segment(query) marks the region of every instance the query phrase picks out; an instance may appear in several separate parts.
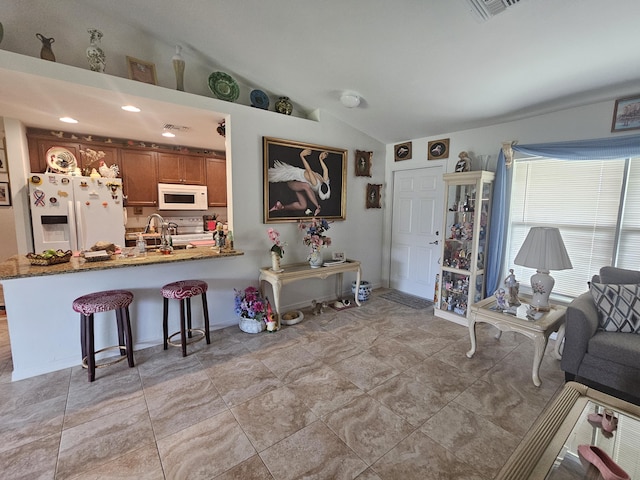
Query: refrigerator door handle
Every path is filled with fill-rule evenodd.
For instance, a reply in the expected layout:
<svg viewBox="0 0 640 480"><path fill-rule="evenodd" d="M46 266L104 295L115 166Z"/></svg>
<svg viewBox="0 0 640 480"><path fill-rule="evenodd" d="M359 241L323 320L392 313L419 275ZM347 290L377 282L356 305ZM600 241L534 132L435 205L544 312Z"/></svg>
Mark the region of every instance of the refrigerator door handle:
<svg viewBox="0 0 640 480"><path fill-rule="evenodd" d="M69 226L69 233L70 237L69 239L70 245L70 249L74 252L78 250L78 238L76 224L76 218L74 208L74 201L68 201L68 210L69 220L68 224Z"/></svg>
<svg viewBox="0 0 640 480"><path fill-rule="evenodd" d="M77 250L81 251L85 249L84 241L85 241L84 221L82 213L81 202L76 200L75 205L75 209L74 216L75 222L76 235L74 235L75 240L77 243Z"/></svg>

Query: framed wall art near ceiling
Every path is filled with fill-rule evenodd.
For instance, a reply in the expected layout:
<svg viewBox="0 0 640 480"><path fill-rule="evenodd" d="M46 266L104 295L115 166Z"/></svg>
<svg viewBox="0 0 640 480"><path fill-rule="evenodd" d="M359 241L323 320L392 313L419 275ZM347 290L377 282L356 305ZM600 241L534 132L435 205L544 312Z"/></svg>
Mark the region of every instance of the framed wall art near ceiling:
<svg viewBox="0 0 640 480"><path fill-rule="evenodd" d="M448 158L449 154L449 139L441 139L437 140L428 142L428 160L431 160Z"/></svg>
<svg viewBox="0 0 640 480"><path fill-rule="evenodd" d="M382 184L367 184L366 195L366 209L373 208L381 208L381 190Z"/></svg>
<svg viewBox="0 0 640 480"><path fill-rule="evenodd" d="M7 182L0 182L0 206L11 206L11 199L9 187L9 183Z"/></svg>
<svg viewBox="0 0 640 480"><path fill-rule="evenodd" d="M412 142L405 142L400 144L396 144L394 147L394 157L395 161L398 161L411 159L412 155Z"/></svg>
<svg viewBox="0 0 640 480"><path fill-rule="evenodd" d="M356 150L355 157L355 176L362 176L371 177L371 166L372 156L373 152Z"/></svg>
<svg viewBox="0 0 640 480"><path fill-rule="evenodd" d="M615 132L640 129L640 95L632 97L623 98L616 100L615 104L611 131Z"/></svg>
<svg viewBox="0 0 640 480"><path fill-rule="evenodd" d="M8 173L8 170L6 157L5 150L1 148L0 149L0 173Z"/></svg>
<svg viewBox="0 0 640 480"><path fill-rule="evenodd" d="M344 220L346 215L346 176L347 150L333 147L322 146L263 136L264 223L291 222L314 217L337 220Z"/></svg>
<svg viewBox="0 0 640 480"><path fill-rule="evenodd" d="M157 85L157 81L155 64L147 62L128 56L127 55L128 73L130 79L150 84Z"/></svg>

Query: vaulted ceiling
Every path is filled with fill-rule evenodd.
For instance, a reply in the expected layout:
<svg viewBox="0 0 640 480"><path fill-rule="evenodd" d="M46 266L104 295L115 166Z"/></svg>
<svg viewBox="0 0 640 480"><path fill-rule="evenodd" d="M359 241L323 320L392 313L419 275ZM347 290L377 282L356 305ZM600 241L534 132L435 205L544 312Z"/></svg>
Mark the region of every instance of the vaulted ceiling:
<svg viewBox="0 0 640 480"><path fill-rule="evenodd" d="M278 95L290 96L299 112L325 111L386 144L504 122L575 106L640 93L640 2L636 0L605 2L598 0L523 0L487 21L477 21L465 0L248 0L234 1L212 0L81 0L58 0L54 3L77 4L86 20L81 28L96 25L108 18L110 23L137 30L169 45L182 44L186 52L214 70L224 70L248 88L258 88L270 94L272 104ZM339 102L341 92L355 92L363 99L357 108L347 108Z"/></svg>

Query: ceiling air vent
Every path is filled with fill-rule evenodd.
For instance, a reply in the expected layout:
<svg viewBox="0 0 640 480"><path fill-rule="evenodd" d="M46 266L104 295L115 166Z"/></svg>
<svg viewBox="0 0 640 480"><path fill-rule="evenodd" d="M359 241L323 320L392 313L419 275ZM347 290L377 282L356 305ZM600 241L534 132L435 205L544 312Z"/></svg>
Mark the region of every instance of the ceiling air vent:
<svg viewBox="0 0 640 480"><path fill-rule="evenodd" d="M473 15L480 21L487 21L492 17L504 11L508 8L513 6L520 2L520 0L465 0Z"/></svg>
<svg viewBox="0 0 640 480"><path fill-rule="evenodd" d="M186 132L190 130L190 127L172 124L166 124L162 127L165 131L169 131Z"/></svg>

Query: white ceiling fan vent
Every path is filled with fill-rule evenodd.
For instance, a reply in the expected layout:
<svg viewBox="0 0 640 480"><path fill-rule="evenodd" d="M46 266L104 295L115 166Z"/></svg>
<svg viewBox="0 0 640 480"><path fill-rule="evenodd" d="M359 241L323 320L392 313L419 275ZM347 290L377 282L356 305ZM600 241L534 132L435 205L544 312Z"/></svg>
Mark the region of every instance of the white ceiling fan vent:
<svg viewBox="0 0 640 480"><path fill-rule="evenodd" d="M171 131L186 132L190 130L190 127L186 126L177 125L168 123L163 126L163 129L167 131Z"/></svg>
<svg viewBox="0 0 640 480"><path fill-rule="evenodd" d="M465 0L468 5L468 7L477 20L482 21L487 21L492 17L504 11L508 8L513 6L520 2L520 0Z"/></svg>

